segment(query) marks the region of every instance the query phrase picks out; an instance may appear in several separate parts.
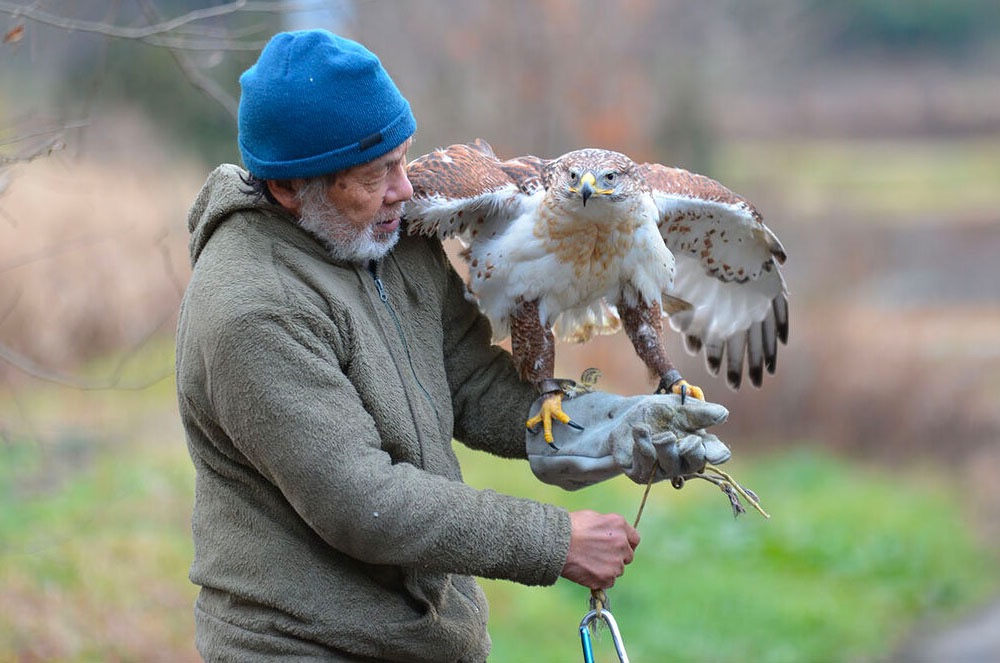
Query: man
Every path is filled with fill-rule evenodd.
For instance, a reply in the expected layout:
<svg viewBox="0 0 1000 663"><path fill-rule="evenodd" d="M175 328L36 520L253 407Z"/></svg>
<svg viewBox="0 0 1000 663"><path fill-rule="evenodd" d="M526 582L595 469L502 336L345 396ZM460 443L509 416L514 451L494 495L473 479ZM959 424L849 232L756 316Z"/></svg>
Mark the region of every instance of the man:
<svg viewBox="0 0 1000 663"><path fill-rule="evenodd" d="M640 536L620 515L579 512L465 486L450 440L505 457L526 458L524 417L538 393L518 379L509 354L490 343L490 325L464 297L464 287L437 240L401 234L403 204L413 192L405 174L406 152L416 125L408 104L375 56L361 45L320 30L277 34L240 80L239 143L246 170L224 164L210 175L189 216L193 272L181 311L176 352L179 407L196 473L191 580L202 587L195 607L196 645L207 660L320 660L481 661L488 655L487 604L473 576L503 578L531 585L551 585L560 575L593 589L610 587L632 559ZM717 439L698 430L726 416L720 406L697 404L684 424L670 423L669 397L626 399L596 393L580 397L574 416L588 428L557 454L542 443L532 463L541 478L573 488L623 472L644 481L659 461L659 479L698 469L708 456L720 463L728 453ZM680 455L672 427L694 433L699 443Z"/></svg>

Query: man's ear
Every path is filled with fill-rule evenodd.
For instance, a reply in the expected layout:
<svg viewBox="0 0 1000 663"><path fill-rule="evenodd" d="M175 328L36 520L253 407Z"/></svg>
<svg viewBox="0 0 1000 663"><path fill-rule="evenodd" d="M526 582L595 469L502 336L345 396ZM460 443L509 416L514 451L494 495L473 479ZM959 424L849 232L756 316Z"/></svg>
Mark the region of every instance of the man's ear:
<svg viewBox="0 0 1000 663"><path fill-rule="evenodd" d="M298 192L303 184L303 180L299 179L293 179L291 180L267 180L266 184L271 194L279 204L297 216L299 213L300 203L298 199Z"/></svg>

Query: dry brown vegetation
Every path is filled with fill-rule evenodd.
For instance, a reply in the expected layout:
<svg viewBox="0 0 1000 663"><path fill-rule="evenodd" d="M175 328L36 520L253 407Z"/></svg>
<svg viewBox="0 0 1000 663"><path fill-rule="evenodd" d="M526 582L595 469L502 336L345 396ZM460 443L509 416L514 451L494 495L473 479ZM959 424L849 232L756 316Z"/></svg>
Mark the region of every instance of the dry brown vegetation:
<svg viewBox="0 0 1000 663"><path fill-rule="evenodd" d="M15 168L9 189L0 202L0 340L7 362L0 362L0 375L15 378L12 361L40 375L67 375L84 360L129 351L158 335L171 334L188 273L186 213L204 175L200 170L168 162L152 140L149 126L124 112L88 134L92 142L85 154L60 154Z"/></svg>

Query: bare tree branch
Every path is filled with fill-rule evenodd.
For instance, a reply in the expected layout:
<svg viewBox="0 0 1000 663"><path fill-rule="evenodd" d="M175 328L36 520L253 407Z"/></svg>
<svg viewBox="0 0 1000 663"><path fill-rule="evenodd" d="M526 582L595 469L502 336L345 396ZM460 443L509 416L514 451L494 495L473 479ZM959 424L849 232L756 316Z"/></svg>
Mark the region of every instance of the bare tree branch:
<svg viewBox="0 0 1000 663"><path fill-rule="evenodd" d="M105 23L69 18L43 11L35 7L0 1L0 11L16 16L23 16L34 21L71 31L97 33L105 36L129 39L143 39L155 35L173 31L189 23L219 16L231 14L245 8L248 0L236 0L235 2L204 9L196 10L175 18L157 24L141 27L127 27L111 25Z"/></svg>
<svg viewBox="0 0 1000 663"><path fill-rule="evenodd" d="M201 91L218 103L229 113L232 118L236 119L238 115L238 100L230 94L216 81L202 72L191 60L188 55L180 50L171 48L168 52L192 86ZM138 0L147 19L158 21L162 20L156 7L150 0Z"/></svg>
<svg viewBox="0 0 1000 663"><path fill-rule="evenodd" d="M120 25L124 19L119 15L120 2L110 3L111 7L95 20L73 18L62 4L54 11L39 7L44 3L0 0L0 13L13 17L14 28L2 37L5 43L17 43L23 39L27 21L69 32L102 36L105 47L113 39L133 40L154 47L166 48L190 84L218 103L235 119L239 103L227 90L199 67L193 56L195 51L259 51L263 46L264 21L238 21L236 28L221 24L224 17L256 12L280 14L328 8L323 0L225 1L217 6L191 11L172 18L163 18L154 0L136 0L145 16L146 26ZM137 381L124 375L132 359L155 336L161 333L176 311L172 309L151 321L139 340L116 352L115 366L104 376L82 376L43 365L21 350L0 341L0 365L6 364L36 379L80 390L141 390L169 377L173 370L171 366L144 380ZM0 195L10 181L12 164L29 162L64 148L67 131L88 125L89 121L57 121L32 119L0 128ZM85 236L0 263L0 274L39 260L53 259L61 253L106 238ZM157 245L168 280L178 295L183 291L183 279L175 273L165 234L157 238ZM0 312L0 322L7 318L17 303L21 293L15 293L12 301L3 303L5 310ZM0 207L0 218L7 215Z"/></svg>
<svg viewBox="0 0 1000 663"><path fill-rule="evenodd" d="M125 383L121 381L121 374L128 359L162 326L162 321L134 348L122 357L109 377L103 380L90 380L78 378L48 370L0 342L0 360L30 376L43 381L85 391L107 391L111 390L132 391L140 391L146 389L171 376L175 370L172 366L140 382Z"/></svg>
<svg viewBox="0 0 1000 663"><path fill-rule="evenodd" d="M119 26L101 22L69 18L33 7L0 0L0 12L29 19L44 24L70 31L94 33L109 37L140 40L159 46L197 50L209 49L224 50L259 50L262 44L248 44L235 41L228 33L220 32L219 38L201 42L157 38L170 33L181 33L194 34L198 31L190 30L190 24L210 19L242 12L273 13L283 13L312 10L322 8L323 4L315 0L307 1L280 0L271 2L251 2L247 0L239 0L214 7L192 11L172 19L162 20L150 25L139 27Z"/></svg>
<svg viewBox="0 0 1000 663"><path fill-rule="evenodd" d="M13 135L6 138L0 138L0 148L7 146L15 145L40 138L44 140L28 145L14 154L0 154L0 167L18 163L24 163L32 161L37 158L50 155L54 152L64 149L63 133L69 129L80 128L88 125L89 121L77 121L73 122L62 122L52 126L29 130L16 128L10 131Z"/></svg>
<svg viewBox="0 0 1000 663"><path fill-rule="evenodd" d="M198 51L207 51L248 52L261 50L266 45L266 40L256 41L243 41L231 38L214 38L194 40L187 37L181 37L170 35L157 35L139 40L149 45L175 50ZM260 29L253 29L254 33Z"/></svg>
<svg viewBox="0 0 1000 663"><path fill-rule="evenodd" d="M4 263L0 263L0 274L38 262L51 259L62 254L73 252L82 247L120 239L121 234L114 235L101 233L60 240L57 245L50 245L31 253L19 256L17 260ZM4 318L0 316L0 322Z"/></svg>

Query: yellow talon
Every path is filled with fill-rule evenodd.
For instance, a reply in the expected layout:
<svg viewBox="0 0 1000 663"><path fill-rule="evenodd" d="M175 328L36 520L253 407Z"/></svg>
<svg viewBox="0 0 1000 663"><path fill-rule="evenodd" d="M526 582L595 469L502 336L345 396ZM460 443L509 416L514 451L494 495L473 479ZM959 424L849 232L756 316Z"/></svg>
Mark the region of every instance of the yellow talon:
<svg viewBox="0 0 1000 663"><path fill-rule="evenodd" d="M557 392L546 395L543 400L538 414L526 421L526 427L532 431L540 422L542 424L545 442L553 446L554 439L552 433L552 419L554 418L564 424L570 425L574 425L569 416L562 410L561 406L562 394Z"/></svg>
<svg viewBox="0 0 1000 663"><path fill-rule="evenodd" d="M682 396L682 400L687 396L703 401L705 400L704 391L699 387L690 385L686 380L682 379L672 385L671 390L674 393Z"/></svg>

